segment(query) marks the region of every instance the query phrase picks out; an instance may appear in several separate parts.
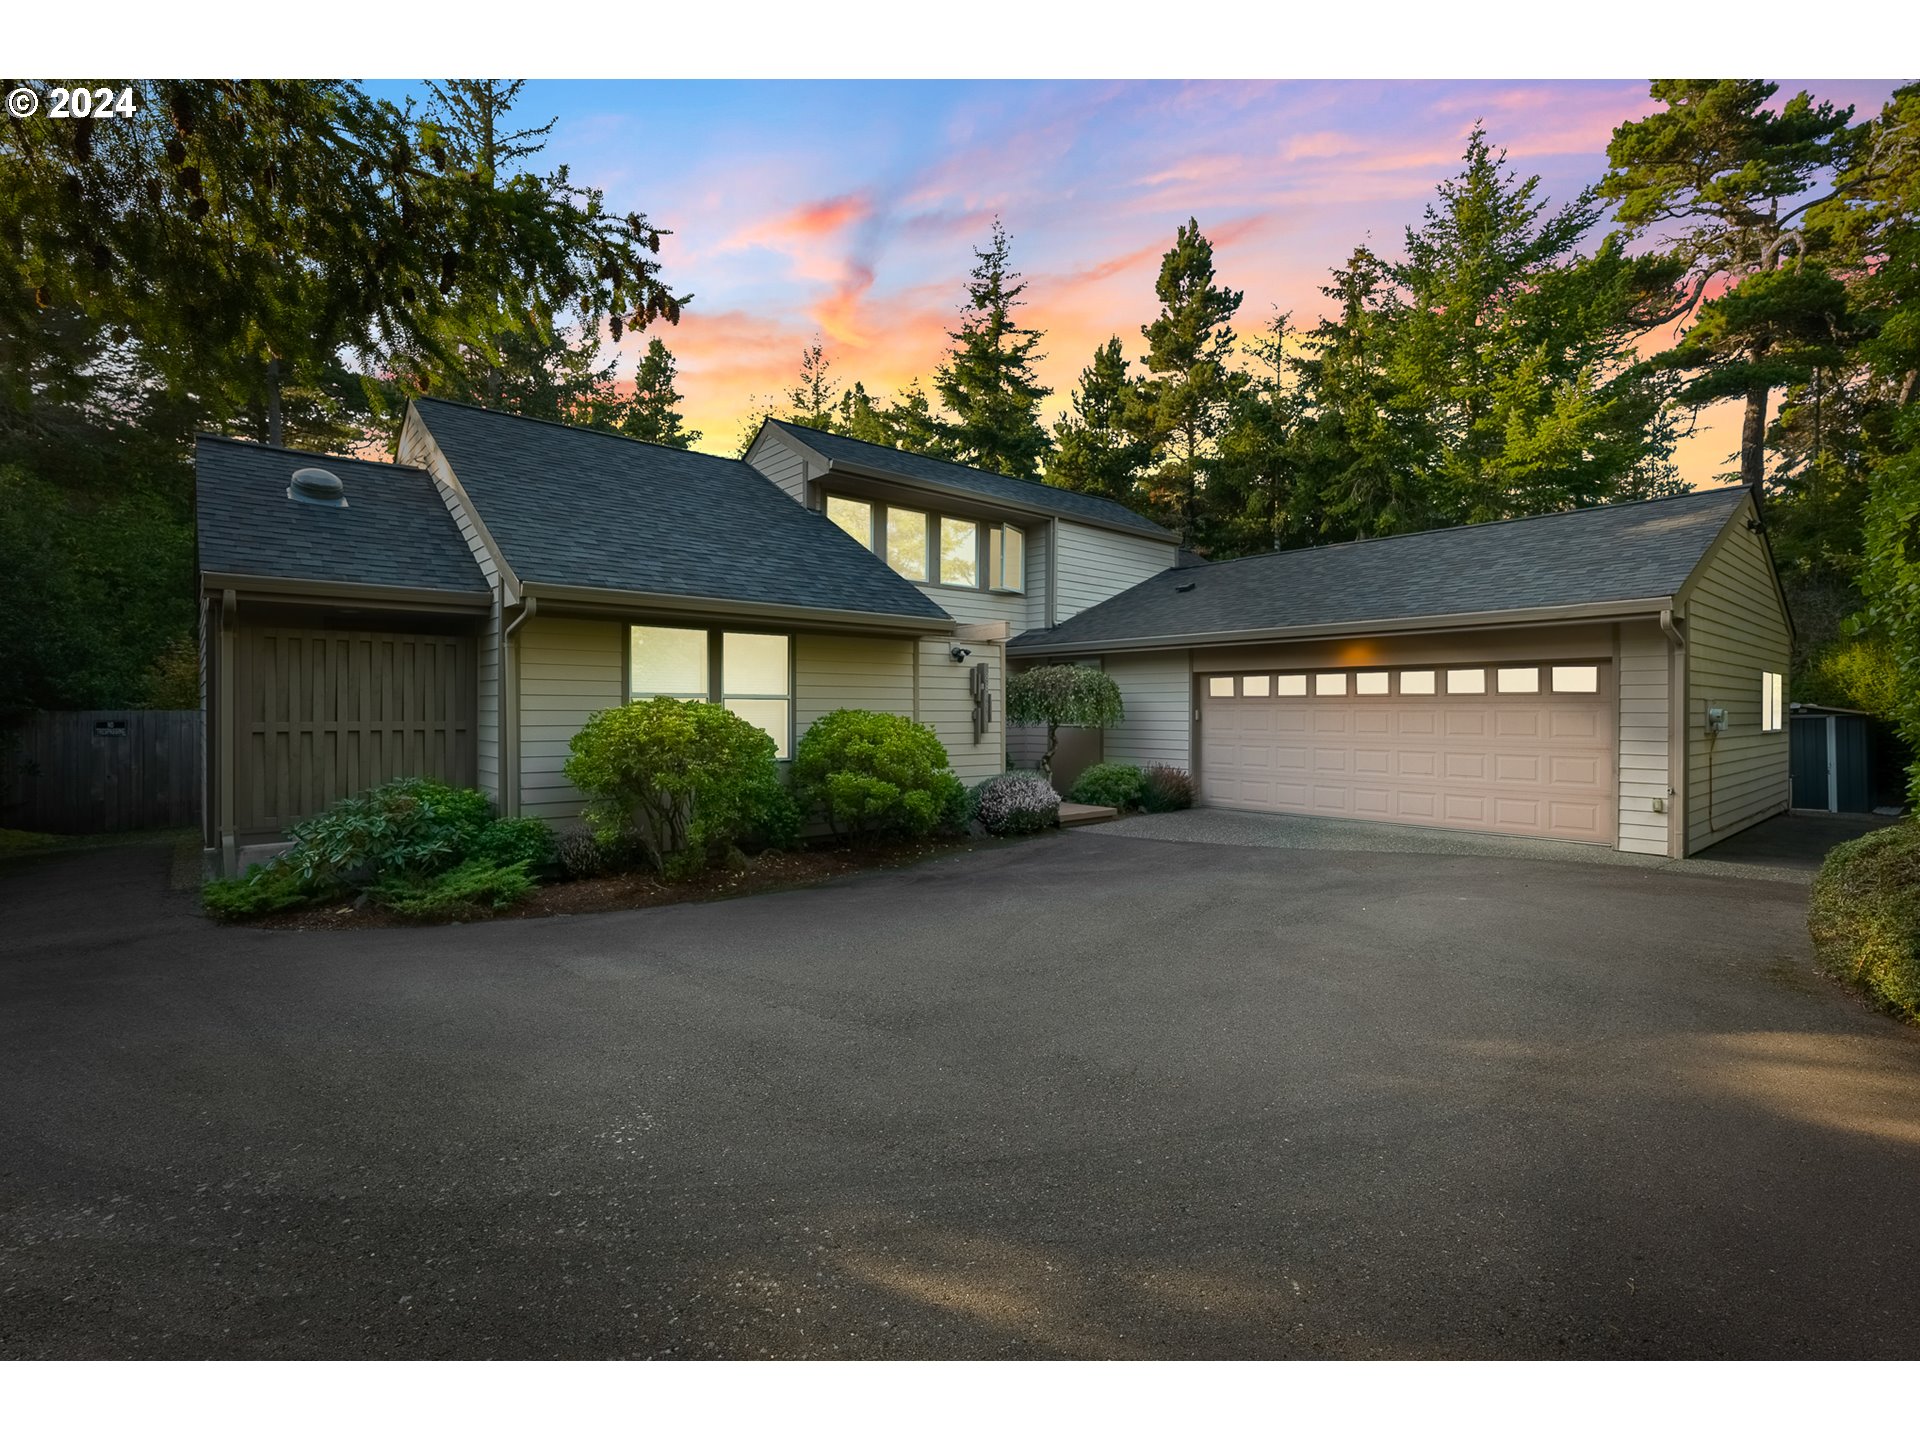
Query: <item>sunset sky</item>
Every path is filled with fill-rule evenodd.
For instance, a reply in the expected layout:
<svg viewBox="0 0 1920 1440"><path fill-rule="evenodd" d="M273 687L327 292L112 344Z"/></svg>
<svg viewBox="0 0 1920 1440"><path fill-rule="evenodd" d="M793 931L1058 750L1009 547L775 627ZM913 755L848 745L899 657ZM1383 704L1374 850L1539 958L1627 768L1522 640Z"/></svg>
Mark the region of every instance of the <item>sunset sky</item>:
<svg viewBox="0 0 1920 1440"><path fill-rule="evenodd" d="M706 434L700 448L731 453L752 400L791 384L802 347L819 335L841 384L859 379L878 395L935 370L962 296L962 283L995 215L1002 218L1029 286L1026 320L1047 332L1040 371L1056 413L1096 345L1115 333L1137 358L1159 258L1190 214L1214 243L1220 280L1246 292L1237 329L1249 335L1280 309L1311 325L1327 271L1363 240L1392 255L1439 180L1454 172L1475 118L1557 202L1600 178L1611 129L1651 108L1644 80L1612 82L529 82L518 115L532 123L559 116L546 157L674 232L662 249L668 283L695 296L679 326L658 331L680 361L689 422ZM1699 484L1719 473L1738 436L1720 415L1681 450L1684 475ZM1892 88L1885 83L1782 81L1782 86L1875 112ZM395 96L421 86L373 86Z"/></svg>

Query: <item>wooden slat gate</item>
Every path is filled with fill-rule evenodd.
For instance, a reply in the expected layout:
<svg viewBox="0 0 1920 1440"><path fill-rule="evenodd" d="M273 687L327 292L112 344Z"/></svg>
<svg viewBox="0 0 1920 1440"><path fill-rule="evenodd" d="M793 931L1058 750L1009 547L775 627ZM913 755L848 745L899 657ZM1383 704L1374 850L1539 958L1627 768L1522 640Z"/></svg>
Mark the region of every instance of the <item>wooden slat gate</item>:
<svg viewBox="0 0 1920 1440"><path fill-rule="evenodd" d="M249 627L236 636L235 699L235 820L242 840L277 835L340 798L389 779L420 775L468 787L474 783L476 698L474 641L471 636Z"/></svg>
<svg viewBox="0 0 1920 1440"><path fill-rule="evenodd" d="M43 712L29 716L18 729L0 734L0 827L66 834L96 834L191 826L199 822L201 794L201 716L198 711L111 710Z"/></svg>

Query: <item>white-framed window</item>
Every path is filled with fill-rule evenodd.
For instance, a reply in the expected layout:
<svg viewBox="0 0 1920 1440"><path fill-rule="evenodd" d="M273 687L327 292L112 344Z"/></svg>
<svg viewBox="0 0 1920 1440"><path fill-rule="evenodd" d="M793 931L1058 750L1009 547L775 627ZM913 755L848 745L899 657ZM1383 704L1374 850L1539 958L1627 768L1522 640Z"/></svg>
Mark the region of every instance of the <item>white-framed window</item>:
<svg viewBox="0 0 1920 1440"><path fill-rule="evenodd" d="M1761 728L1763 732L1777 732L1783 729L1785 711L1783 674L1779 672L1761 672Z"/></svg>
<svg viewBox="0 0 1920 1440"><path fill-rule="evenodd" d="M644 625L629 626L629 699L634 701L662 697L720 703L775 739L777 758L788 759L791 753L791 638L785 634Z"/></svg>
<svg viewBox="0 0 1920 1440"><path fill-rule="evenodd" d="M1486 690L1486 675L1484 669L1460 669L1446 671L1446 689L1448 694L1484 694Z"/></svg>
<svg viewBox="0 0 1920 1440"><path fill-rule="evenodd" d="M1591 665L1561 666L1551 666L1551 689L1557 693L1598 693L1598 667Z"/></svg>
<svg viewBox="0 0 1920 1440"><path fill-rule="evenodd" d="M1400 672L1400 694L1405 695L1432 695L1436 693L1436 672L1432 670L1405 670Z"/></svg>
<svg viewBox="0 0 1920 1440"><path fill-rule="evenodd" d="M1281 674L1276 677L1276 695L1283 697L1300 697L1307 695L1307 677L1303 674Z"/></svg>
<svg viewBox="0 0 1920 1440"><path fill-rule="evenodd" d="M905 578L922 583L929 581L928 516L925 512L887 506L885 512L886 558L890 567Z"/></svg>
<svg viewBox="0 0 1920 1440"><path fill-rule="evenodd" d="M1502 667L1497 669L1497 690L1504 694L1524 694L1539 693L1540 683L1538 666L1521 667Z"/></svg>
<svg viewBox="0 0 1920 1440"><path fill-rule="evenodd" d="M1271 692L1271 677L1264 674L1242 676L1241 681L1241 695L1250 698L1267 698Z"/></svg>
<svg viewBox="0 0 1920 1440"><path fill-rule="evenodd" d="M979 522L948 516L942 516L939 521L939 566L938 583L948 586L980 588Z"/></svg>
<svg viewBox="0 0 1920 1440"><path fill-rule="evenodd" d="M1389 693L1390 685L1389 671L1369 672L1361 671L1354 675L1355 692L1359 695L1385 695Z"/></svg>
<svg viewBox="0 0 1920 1440"><path fill-rule="evenodd" d="M874 526L875 508L870 502L843 496L827 496L824 509L830 520L866 548L874 550Z"/></svg>
<svg viewBox="0 0 1920 1440"><path fill-rule="evenodd" d="M1316 696L1345 696L1348 688L1348 676L1343 672L1325 672L1314 675L1314 692Z"/></svg>
<svg viewBox="0 0 1920 1440"><path fill-rule="evenodd" d="M989 526L988 588L995 590L1018 593L1024 590L1024 533L1019 527L1002 523Z"/></svg>
<svg viewBox="0 0 1920 1440"><path fill-rule="evenodd" d="M1235 679L1231 676L1214 676L1209 678L1208 685L1208 693L1211 698L1232 698L1235 693Z"/></svg>

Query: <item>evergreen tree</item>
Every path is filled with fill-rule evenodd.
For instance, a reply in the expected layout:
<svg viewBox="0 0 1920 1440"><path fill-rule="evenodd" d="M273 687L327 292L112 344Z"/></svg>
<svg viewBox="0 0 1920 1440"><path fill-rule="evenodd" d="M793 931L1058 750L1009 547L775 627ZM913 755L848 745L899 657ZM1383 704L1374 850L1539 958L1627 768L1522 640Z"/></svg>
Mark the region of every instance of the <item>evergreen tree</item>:
<svg viewBox="0 0 1920 1440"><path fill-rule="evenodd" d="M1081 371L1079 387L1070 394L1070 412L1054 426L1055 450L1044 475L1048 483L1132 505L1139 502L1136 492L1141 474L1152 458L1152 445L1139 431L1144 408L1117 335L1096 350L1090 364Z"/></svg>
<svg viewBox="0 0 1920 1440"><path fill-rule="evenodd" d="M1027 285L1009 265L1010 245L1005 228L995 219L988 249L974 251L977 261L969 281L959 329L948 334L953 346L936 375L936 388L952 419L943 425L951 450L961 462L1020 478L1034 478L1051 447L1049 437L1039 418L1040 403L1052 392L1038 382L1034 372L1041 332L1019 325L1014 316Z"/></svg>
<svg viewBox="0 0 1920 1440"><path fill-rule="evenodd" d="M1617 218L1629 238L1651 233L1668 242L1670 256L1685 271L1667 317L1691 315L1713 285L1728 287L1704 305L1682 341L1663 355L1660 363L1691 378L1677 398L1695 406L1729 397L1743 400L1739 478L1757 491L1764 480L1768 408L1774 388L1805 379L1827 355L1824 341L1839 291L1811 268L1805 216L1831 194L1814 192L1822 176L1840 168L1854 138L1851 109L1815 102L1805 91L1771 109L1777 85L1757 80L1658 80L1650 93L1665 109L1617 128L1608 149L1609 169L1597 192L1618 204Z"/></svg>
<svg viewBox="0 0 1920 1440"><path fill-rule="evenodd" d="M1209 494L1215 530L1209 554L1218 559L1312 543L1325 529L1326 521L1319 494L1302 461L1297 435L1301 416L1300 396L1287 346L1291 318L1282 312L1247 347L1255 367L1234 395Z"/></svg>
<svg viewBox="0 0 1920 1440"><path fill-rule="evenodd" d="M677 370L674 357L658 336L650 338L647 349L636 366L631 397L622 408L615 428L624 436L678 449L690 449L701 439L701 432L686 428L679 407L684 401L677 389Z"/></svg>
<svg viewBox="0 0 1920 1440"><path fill-rule="evenodd" d="M1244 294L1216 286L1212 247L1192 217L1178 231L1175 246L1164 254L1154 289L1162 307L1156 320L1141 328L1149 349L1143 363L1149 375L1142 389L1144 430L1153 443L1153 469L1147 481L1148 499L1190 545L1204 544L1202 506L1207 474L1240 378L1230 365L1236 337L1230 325Z"/></svg>

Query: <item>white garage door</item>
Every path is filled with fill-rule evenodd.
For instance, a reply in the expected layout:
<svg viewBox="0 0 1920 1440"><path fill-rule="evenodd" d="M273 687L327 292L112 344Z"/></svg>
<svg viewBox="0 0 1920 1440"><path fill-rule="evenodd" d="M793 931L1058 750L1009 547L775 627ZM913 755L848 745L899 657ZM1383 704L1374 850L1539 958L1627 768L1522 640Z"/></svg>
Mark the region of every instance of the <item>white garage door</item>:
<svg viewBox="0 0 1920 1440"><path fill-rule="evenodd" d="M1590 662L1313 671L1245 671L1201 677L1201 791L1205 803L1222 807L1376 820L1613 844L1617 826L1610 665Z"/></svg>

